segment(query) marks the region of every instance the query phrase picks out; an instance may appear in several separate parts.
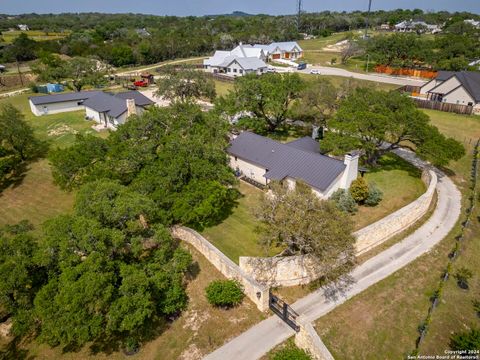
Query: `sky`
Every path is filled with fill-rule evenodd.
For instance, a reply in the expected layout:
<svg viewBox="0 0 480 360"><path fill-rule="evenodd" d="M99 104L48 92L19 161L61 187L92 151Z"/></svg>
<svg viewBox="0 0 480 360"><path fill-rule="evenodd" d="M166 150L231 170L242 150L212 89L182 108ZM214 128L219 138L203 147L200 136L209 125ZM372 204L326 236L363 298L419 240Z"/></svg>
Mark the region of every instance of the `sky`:
<svg viewBox="0 0 480 360"><path fill-rule="evenodd" d="M253 14L261 13L274 15L283 14L291 14L295 12L296 0L183 0L89 0L0 0L0 12L5 14L38 13L86 12L121 13L128 12L161 15L175 15L180 16L195 15L227 14L236 11L241 11ZM400 8L420 8L426 11L430 10L467 11L480 14L480 0L372 0L372 10L386 10ZM304 10L308 12L327 10L335 11L366 10L368 6L368 0L304 0Z"/></svg>

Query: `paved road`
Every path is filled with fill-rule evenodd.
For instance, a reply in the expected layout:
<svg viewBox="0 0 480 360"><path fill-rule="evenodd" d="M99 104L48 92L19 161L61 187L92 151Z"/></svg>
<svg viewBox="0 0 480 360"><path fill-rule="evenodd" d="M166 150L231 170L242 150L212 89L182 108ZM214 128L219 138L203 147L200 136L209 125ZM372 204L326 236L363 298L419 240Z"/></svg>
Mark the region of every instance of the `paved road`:
<svg viewBox="0 0 480 360"><path fill-rule="evenodd" d="M345 77L350 77L358 79L393 84L402 86L406 85L417 86L421 86L427 82L419 79L414 79L405 77L401 77L391 76L383 74L377 74L371 73L367 74L354 72L339 68L332 67L318 66L312 66L305 70L300 71L300 72L309 74L312 69L320 70L320 75L329 75Z"/></svg>
<svg viewBox="0 0 480 360"><path fill-rule="evenodd" d="M292 306L299 314L304 316L309 320L316 320L355 295L392 274L428 251L447 236L456 223L460 215L461 207L461 194L451 180L440 171L436 171L438 178L437 190L438 194L437 206L429 220L413 233L398 243L360 265L352 271L351 275L354 281L353 285L334 300L330 297L327 297L324 289L320 289L297 301ZM294 334L293 330L276 317L270 317L246 331L223 346L205 357L206 360L221 360L225 359L240 360L251 360L259 358ZM402 149L394 151L400 156L422 167L426 165L411 152Z"/></svg>

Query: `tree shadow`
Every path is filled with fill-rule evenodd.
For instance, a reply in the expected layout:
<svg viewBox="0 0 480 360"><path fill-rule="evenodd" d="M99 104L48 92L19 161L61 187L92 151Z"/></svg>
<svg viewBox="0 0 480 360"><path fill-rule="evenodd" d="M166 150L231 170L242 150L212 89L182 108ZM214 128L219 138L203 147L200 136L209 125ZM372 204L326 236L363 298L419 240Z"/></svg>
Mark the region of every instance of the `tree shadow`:
<svg viewBox="0 0 480 360"><path fill-rule="evenodd" d="M376 173L382 171L388 171L399 170L406 171L410 176L415 177L421 177L422 171L416 167L412 164L393 153L387 153L380 158L377 162L377 166L372 166L368 167L368 171L372 173Z"/></svg>
<svg viewBox="0 0 480 360"><path fill-rule="evenodd" d="M20 349L19 346L20 341L17 337L11 341L0 348L0 360L31 360L36 358L32 355L28 356L28 350L24 349Z"/></svg>
<svg viewBox="0 0 480 360"><path fill-rule="evenodd" d="M26 176L26 172L29 170L29 166L30 162L24 162L20 163L15 169L12 175L8 178L2 181L0 181L0 195L1 197L1 192L6 189L9 188L15 189L16 188L22 184Z"/></svg>
<svg viewBox="0 0 480 360"><path fill-rule="evenodd" d="M342 298L346 297L347 292L349 291L356 282L352 276L347 274L341 276L335 280L324 285L322 287L324 291L324 295L327 300L335 302Z"/></svg>

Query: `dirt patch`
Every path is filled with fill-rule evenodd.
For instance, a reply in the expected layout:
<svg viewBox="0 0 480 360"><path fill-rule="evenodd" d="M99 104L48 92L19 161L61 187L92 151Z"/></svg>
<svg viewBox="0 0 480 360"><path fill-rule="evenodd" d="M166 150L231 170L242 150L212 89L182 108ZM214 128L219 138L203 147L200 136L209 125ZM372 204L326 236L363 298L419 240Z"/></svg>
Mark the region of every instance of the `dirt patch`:
<svg viewBox="0 0 480 360"><path fill-rule="evenodd" d="M179 360L197 360L202 359L203 355L199 348L194 344L190 344L190 346L179 356Z"/></svg>
<svg viewBox="0 0 480 360"><path fill-rule="evenodd" d="M185 323L183 326L184 329L188 329L192 330L195 334L196 335L204 322L210 318L210 316L208 312L200 312L196 310L192 309L186 313L186 318Z"/></svg>
<svg viewBox="0 0 480 360"><path fill-rule="evenodd" d="M47 136L61 136L67 134L74 134L74 135L78 133L79 132L75 130L67 125L61 125L49 130L48 130L47 134L49 135Z"/></svg>
<svg viewBox="0 0 480 360"><path fill-rule="evenodd" d="M1 337L8 340L9 339L13 338L12 337L10 333L12 326L12 322L11 317L4 322L0 324L0 337Z"/></svg>

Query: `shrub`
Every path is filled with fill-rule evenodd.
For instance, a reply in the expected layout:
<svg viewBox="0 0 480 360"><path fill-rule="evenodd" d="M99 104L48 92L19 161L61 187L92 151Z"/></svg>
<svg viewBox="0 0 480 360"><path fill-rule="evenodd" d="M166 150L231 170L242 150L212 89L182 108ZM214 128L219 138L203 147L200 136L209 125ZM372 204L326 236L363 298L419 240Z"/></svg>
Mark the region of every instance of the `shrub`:
<svg viewBox="0 0 480 360"><path fill-rule="evenodd" d="M474 300L472 301L473 307L473 308L478 317L480 317L480 300Z"/></svg>
<svg viewBox="0 0 480 360"><path fill-rule="evenodd" d="M241 285L238 281L234 280L218 280L210 282L206 289L206 295L208 302L212 305L220 307L230 307L235 306L241 303L244 297L243 289Z"/></svg>
<svg viewBox="0 0 480 360"><path fill-rule="evenodd" d="M472 329L468 331L453 334L450 340L450 346L452 350L476 350L480 349L480 329Z"/></svg>
<svg viewBox="0 0 480 360"><path fill-rule="evenodd" d="M375 206L379 204L383 198L383 192L377 187L375 183L372 183L369 187L369 192L368 196L365 201L365 204L369 206Z"/></svg>
<svg viewBox="0 0 480 360"><path fill-rule="evenodd" d="M289 342L286 347L273 353L273 357L272 355L271 358L273 360L312 360L311 356L307 354L304 350L300 349L293 344L294 343Z"/></svg>
<svg viewBox="0 0 480 360"><path fill-rule="evenodd" d="M331 65L335 65L337 61L337 58L335 57L331 59Z"/></svg>
<svg viewBox="0 0 480 360"><path fill-rule="evenodd" d="M457 281L458 286L463 289L468 289L469 286L468 281L472 278L473 274L472 271L467 268L463 267L459 268L457 272L455 273L455 277Z"/></svg>
<svg viewBox="0 0 480 360"><path fill-rule="evenodd" d="M368 198L369 194L369 190L368 185L363 177L359 177L351 183L351 185L349 191L354 200L358 203L362 203Z"/></svg>
<svg viewBox="0 0 480 360"><path fill-rule="evenodd" d="M335 202L338 208L343 211L349 213L355 213L358 209L358 207L355 201L347 190L340 189L335 192L334 192L330 198L331 200Z"/></svg>

